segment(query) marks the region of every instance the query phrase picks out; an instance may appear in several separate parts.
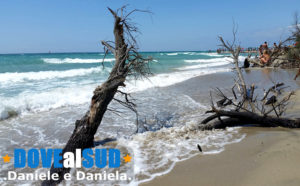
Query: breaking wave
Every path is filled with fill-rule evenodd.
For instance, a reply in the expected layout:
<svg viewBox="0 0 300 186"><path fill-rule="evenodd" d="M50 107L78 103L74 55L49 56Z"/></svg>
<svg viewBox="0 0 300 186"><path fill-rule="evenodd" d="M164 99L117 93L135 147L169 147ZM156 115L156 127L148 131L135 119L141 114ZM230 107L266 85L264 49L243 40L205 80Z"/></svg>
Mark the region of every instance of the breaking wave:
<svg viewBox="0 0 300 186"><path fill-rule="evenodd" d="M200 53L201 55L205 55L213 57L222 57L225 56L214 52L209 53L209 52L205 53Z"/></svg>
<svg viewBox="0 0 300 186"><path fill-rule="evenodd" d="M89 74L96 73L107 72L109 69L107 67L103 69L102 67L96 67L92 68L88 68L74 69L62 71L49 71L29 72L24 72L20 73L16 72L10 73L0 73L0 83L2 83L21 82L33 80L42 80L47 79L62 78L66 78L78 76L84 76Z"/></svg>
<svg viewBox="0 0 300 186"><path fill-rule="evenodd" d="M177 53L166 53L166 55L170 56L174 56L179 54Z"/></svg>
<svg viewBox="0 0 300 186"><path fill-rule="evenodd" d="M224 61L224 62L208 63L196 65L189 66L178 68L180 70L188 70L202 68L215 67L220 66L227 65L231 62L228 62Z"/></svg>
<svg viewBox="0 0 300 186"><path fill-rule="evenodd" d="M42 58L42 60L46 63L54 64L58 64L71 63L69 64L78 63L96 63L107 62L111 62L115 60L114 58L107 58L103 60L104 59L90 59L74 58L66 58L62 59L58 58Z"/></svg>
<svg viewBox="0 0 300 186"><path fill-rule="evenodd" d="M220 58L204 59L194 59L184 60L184 62L189 63L209 63L220 62L229 61L227 62L232 62L232 59L228 57L224 57L226 58Z"/></svg>
<svg viewBox="0 0 300 186"><path fill-rule="evenodd" d="M88 85L84 85L76 84L71 87L61 88L56 88L48 91L38 92L25 92L20 94L15 97L5 98L0 97L0 99L5 101L0 103L0 119L4 119L9 118L12 113L20 114L45 111L61 107L89 103L93 90L101 82L95 83ZM131 92L143 91L150 88L157 87L164 87L179 83L194 77L215 73L228 71L231 69L223 68L217 68L213 69L200 69L188 71L180 71L169 73L158 74L147 79L143 80L130 80L127 82L126 91ZM96 73L102 72L103 68L96 68L86 69L82 71L73 70L60 72L53 71L49 72L38 72L41 76L32 73L26 74L26 73L16 76L6 76L6 82L9 80L18 81L26 80L28 78L34 80L39 80L47 78L52 78L71 77L95 72ZM0 76L4 74L0 74Z"/></svg>
<svg viewBox="0 0 300 186"><path fill-rule="evenodd" d="M230 57L224 57L222 58L203 59L194 59L184 60L184 62L189 63L207 63L222 62L233 62L232 58ZM246 57L242 56L240 56L239 59L239 61L243 61Z"/></svg>

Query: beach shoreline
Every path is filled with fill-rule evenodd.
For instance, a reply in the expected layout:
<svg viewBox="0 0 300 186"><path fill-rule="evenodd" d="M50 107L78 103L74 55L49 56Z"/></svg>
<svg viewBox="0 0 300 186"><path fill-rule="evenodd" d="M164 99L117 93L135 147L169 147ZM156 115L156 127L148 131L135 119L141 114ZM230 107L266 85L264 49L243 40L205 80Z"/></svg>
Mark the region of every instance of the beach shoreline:
<svg viewBox="0 0 300 186"><path fill-rule="evenodd" d="M300 181L300 175L298 171L300 155L300 148L298 145L300 141L300 130L296 129L272 128L244 128L240 131L247 134L247 137L238 143L227 145L225 151L214 155L204 155L200 154L188 160L177 163L172 171L168 174L158 177L151 181L140 185L146 186L167 185L177 186L187 184L191 186L196 185L262 185L298 185Z"/></svg>
<svg viewBox="0 0 300 186"><path fill-rule="evenodd" d="M175 172L178 166L183 166L183 170L188 175L181 179L188 183L199 185L198 174L200 166L192 169L188 163L195 164L194 159L199 158L197 144L200 143L206 155L199 159L209 159L209 162L214 162L216 157L228 151L240 154L242 150L237 147L236 150L230 150L231 146L235 147L237 142L244 138L245 133L247 135L246 142L253 132L237 129L231 129L224 131L214 131L202 134L201 131L193 132L193 127L205 117L204 113L210 106L209 92L217 87L225 91L233 85L234 81L234 73L225 66L223 72L217 72L209 74L204 71L186 80L166 86L157 87L153 87L143 91L138 91L133 93L133 97L138 99L139 106L139 111L146 111L145 115L149 116L149 110L153 110L153 116L159 112L160 114L158 119L172 124L172 127L136 135L133 139L120 140L117 144L133 149L137 149L137 156L133 158L137 163L138 168L148 171L145 175L141 170L137 175L136 184L161 185L172 184L168 178L166 182L161 180L173 174L177 179L179 173ZM86 110L87 104L65 107L61 107L47 111L30 114L1 121L1 127L11 129L4 134L8 137L8 141L11 141L10 136L14 136L16 146L8 145L1 147L7 152L18 147L20 141L26 141L24 148L31 148L33 143L36 148L41 148L47 145L53 148L59 148L63 147L74 127L74 121L80 117ZM246 69L244 73L247 83L253 82L257 85L259 90L270 87L272 84L271 78L274 82L284 82L292 89L299 89L300 86L299 81L290 81L294 76L296 70L264 69ZM127 128L122 125L118 125L112 126L111 123L120 123L119 119L115 116L113 121L108 112L100 129L95 136L95 139L100 140L106 137L116 137L114 129L119 131L121 127L125 135L131 135L135 129L135 125ZM37 139L32 138L32 131L40 131L40 137ZM201 165L205 173L207 167L211 169L208 164ZM215 183L203 182L204 185L213 185ZM16 130L22 131L22 135L16 134ZM215 163L212 172L218 168ZM276 142L276 139L272 139L270 143ZM296 116L295 112L290 115L292 117ZM220 162L225 156L221 155ZM157 164L162 168L156 169ZM146 183L145 184L146 180L154 180ZM244 140L238 143L244 144ZM184 71L186 75L189 71ZM251 130L261 130L252 128ZM167 118L171 118L170 122ZM52 137L54 133L56 137ZM248 148L248 144L244 145ZM166 155L171 157L164 157Z"/></svg>
<svg viewBox="0 0 300 186"><path fill-rule="evenodd" d="M228 185L232 186L237 185L276 185L280 186L285 185L299 185L300 181L300 174L297 169L300 165L300 148L298 145L300 142L300 129L272 128L243 127L239 132L247 135L241 142L226 145L224 151L220 153L211 155L203 155L202 153L192 158L181 162L177 162L174 168L167 174L159 176L150 181L140 184L143 186L169 185L176 186L185 185L188 183L189 186L208 185ZM300 110L300 91L298 87L292 87L296 88L296 92L287 111L286 116L296 117ZM226 73L217 75L227 78ZM288 83L295 83L288 81L286 74L284 79ZM196 81L197 78L195 78L188 81ZM197 96L190 95L196 100ZM249 80L254 80L251 76ZM254 74L260 72L256 71ZM287 76L292 76L292 72L291 74ZM205 77L209 78L209 75Z"/></svg>

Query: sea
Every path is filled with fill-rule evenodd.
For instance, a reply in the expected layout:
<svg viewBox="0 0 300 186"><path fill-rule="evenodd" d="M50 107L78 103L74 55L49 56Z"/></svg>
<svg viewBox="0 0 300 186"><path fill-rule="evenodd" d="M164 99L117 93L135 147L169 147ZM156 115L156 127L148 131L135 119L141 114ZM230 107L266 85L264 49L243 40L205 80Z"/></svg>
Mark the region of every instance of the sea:
<svg viewBox="0 0 300 186"><path fill-rule="evenodd" d="M197 126L204 117L204 112L209 109L208 95L203 95L202 99L195 99L186 93L193 90L179 91L174 91L174 86L178 89L184 89L184 86L178 86L193 78L232 71L232 59L226 54L222 55L214 52L200 51L181 51L177 52L142 52L143 57L151 56L154 60L149 64L152 74L147 77L136 79L128 77L126 81L126 87L121 90L128 92L137 106L138 121L134 112L113 101L110 105L96 134L95 140L109 138L116 139L112 142L98 146L103 148L116 147L130 153L133 158L130 171L134 178L125 184L136 185L151 180L156 177L170 172L176 163L190 158L197 155L208 155L222 152L227 144L239 142L246 136L239 132L240 128L229 128L225 130L201 131L197 130ZM44 54L0 54L0 147L1 157L5 153L12 155L15 148L63 148L73 131L75 121L81 118L89 108L90 102L94 89L107 79L114 63L114 57L110 54L105 57L103 53L49 53ZM14 170L18 172L42 172L48 170L41 167L37 169L24 168L15 170L12 162L7 164L0 163L0 185L11 185L25 183L31 185L40 185L39 181L7 182L3 179L8 170ZM70 182L62 182L66 185L87 185L75 180ZM112 185L121 183L115 182L101 182L101 184ZM197 145L202 146L203 152L199 152ZM241 56L239 61L243 61L246 56ZM122 95L115 95L121 100ZM98 185L98 182L90 184Z"/></svg>

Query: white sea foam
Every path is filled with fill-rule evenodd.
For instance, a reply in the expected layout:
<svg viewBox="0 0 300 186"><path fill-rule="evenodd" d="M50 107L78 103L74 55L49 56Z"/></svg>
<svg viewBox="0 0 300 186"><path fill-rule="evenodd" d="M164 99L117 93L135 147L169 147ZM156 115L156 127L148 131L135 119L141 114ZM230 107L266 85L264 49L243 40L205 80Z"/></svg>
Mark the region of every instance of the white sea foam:
<svg viewBox="0 0 300 186"><path fill-rule="evenodd" d="M126 88L128 92L141 91L154 87L164 87L172 85L178 83L182 82L191 78L204 75L221 72L226 72L231 70L227 68L222 68L216 69L218 68L214 69L201 69L186 71L181 71L175 72L168 74L169 73L159 74L148 78L148 80L140 81L142 80L136 81L131 81L126 84L130 85Z"/></svg>
<svg viewBox="0 0 300 186"><path fill-rule="evenodd" d="M1 98L2 102L0 104L0 118L5 119L15 112L21 114L25 113L45 111L60 107L83 104L88 103L94 89L100 82L95 82L93 83L88 86L83 86L78 83L68 85L71 87L61 88L51 88L47 91L43 90L46 87L42 87L43 92L33 91L35 92L30 91L24 92L10 98L4 97ZM154 87L164 87L179 83L194 77L214 73L231 71L226 67L218 68L229 63L230 58L216 58L214 59L207 59L203 61L203 59L199 59L201 64L179 68L180 71L176 71L168 73L157 74L146 79L142 80L130 80L127 82L126 91L131 92L142 91ZM56 79L57 82L59 78L64 78L82 76L88 75L94 73L99 73L108 74L110 70L109 68L95 67L96 68L79 69L75 69L63 71L48 71L34 72L12 73L4 73L0 74L0 85L6 85L9 83L22 82L30 80L35 81L50 79ZM194 59L193 62L197 62ZM42 84L38 86L44 86Z"/></svg>
<svg viewBox="0 0 300 186"><path fill-rule="evenodd" d="M116 148L120 148L124 152L124 147L131 154L133 163L128 165L133 167L133 171L135 178L129 185L137 185L153 179L158 176L166 174L172 170L177 162L186 160L197 155L200 159L203 155L216 154L226 150L226 145L238 142L245 138L245 134L240 133L240 128L229 128L225 130L199 131L197 126L201 118L201 114L204 110L202 105L196 102L187 95L178 97L178 99L169 100L175 103L179 110L180 117L171 121L181 125L169 128L163 128L155 132L147 132L119 138L113 145ZM24 148L40 148L44 146L51 148L61 148L74 128L73 124L78 115L74 116L70 116L66 114L57 115L57 113L54 109L53 111L23 118L19 118L15 120L8 121L11 125L7 131L14 131L13 134L18 133L11 141L17 145L23 145ZM119 122L113 121L114 125L108 125L110 129L113 128L121 133L123 133L124 122ZM97 136L103 137L102 133L108 133L103 125ZM98 172L97 168L91 168L88 172ZM10 145L3 145L1 151L12 146ZM198 151L197 144L201 145L203 152ZM76 181L70 183L70 185L81 184ZM4 170L8 170L11 167L3 167ZM114 181L106 184L115 185ZM31 185L36 184L31 182L25 182ZM129 118L119 118L123 121ZM43 171L42 168L34 171ZM109 143L105 148L110 148ZM186 107L189 111L185 113ZM13 163L9 165L13 168ZM0 128L2 127L6 127L2 124ZM25 171L20 169L19 172ZM174 97L172 94L168 96ZM166 105L166 109L170 108ZM125 171L128 171L128 166Z"/></svg>
<svg viewBox="0 0 300 186"><path fill-rule="evenodd" d="M115 61L115 59L113 58L105 58L104 60L102 59L90 59L74 58L66 58L62 59L58 58L42 58L42 59L45 63L58 64L71 63L69 64L78 63L93 63L110 62Z"/></svg>
<svg viewBox="0 0 300 186"><path fill-rule="evenodd" d="M239 128L230 128L224 131L220 130L208 131L197 131L197 125L200 120L201 111L205 110L207 106L197 102L187 95L180 95L177 99L174 95L162 96L152 93L148 97L165 105L169 104L175 107L180 115L173 123L175 127L169 128L164 128L155 132L147 132L130 137L122 138L116 142L119 145L124 146L133 150L134 172L137 178L129 185L136 185L151 180L156 177L167 173L171 171L177 162L182 161L200 154L197 148L197 144L200 144L203 150L203 155L219 153L225 149L225 145L232 143L238 142L246 136L239 133ZM43 84L40 91L25 91L13 97L0 97L0 119L4 119L15 113L22 114L42 112L34 115L30 114L26 117L15 118L22 122L17 125L18 122L6 120L12 124L14 132L18 133L20 137L18 142L14 137L14 143L20 145L22 140L27 142L30 147L34 146L45 145L50 147L54 144L58 147L63 145L66 139L62 138L55 142L52 134L58 135L59 131L70 132L73 130L73 124L76 119L81 116L88 106L94 89L102 82L94 82L87 85L79 81L73 84L69 84L68 87L45 89ZM131 80L127 82L126 91L142 91L154 87L163 87L184 81L193 77L220 72L229 71L231 70L223 65L230 64L230 58L216 58L209 61L191 62L193 66L178 68L179 70L170 73L156 74L148 79L135 81ZM103 70L100 66L99 68L78 69L62 71L29 72L19 73L6 73L0 74L0 83L21 82L28 80L36 80L53 79L57 82L56 78L74 77L88 75L92 73L108 73L110 69ZM115 125L109 125L109 129L105 129L105 122L103 123L101 132L108 134L115 134L115 131L111 132L113 127L117 127L122 135L125 133L118 124L127 125L129 121L123 118L121 122L113 122ZM156 103L148 104L149 100L145 102L154 110L155 106L160 107L156 111L161 112L162 108ZM77 114L65 114L57 115L61 110L65 111L72 110ZM57 126L47 127L47 122L43 123L43 119ZM142 95L147 94L158 89L153 89L146 92L141 92ZM78 105L83 111L79 111L73 107ZM157 98L162 97L166 99L162 101ZM38 122L40 114L47 117L41 117ZM167 105L164 109L171 110ZM27 118L27 124L23 119ZM31 135L33 131L36 135ZM32 140L23 140L28 138ZM24 131L29 128L28 132ZM145 96L141 98L145 100Z"/></svg>
<svg viewBox="0 0 300 186"><path fill-rule="evenodd" d="M217 52L182 52L179 54L190 55L194 56L197 55L201 55L204 56L202 55L213 57L223 57L224 55L216 53Z"/></svg>
<svg viewBox="0 0 300 186"><path fill-rule="evenodd" d="M227 65L231 62L217 62L215 63L208 63L196 65L189 66L178 68L176 69L183 70L188 70L202 68L215 67L220 66Z"/></svg>
<svg viewBox="0 0 300 186"><path fill-rule="evenodd" d="M184 60L184 62L191 63L206 63L221 62L225 62L223 61L229 62L233 62L232 58L230 57L222 57L224 58L219 58L203 59L196 59ZM240 56L239 59L239 61L243 61L246 57L242 56Z"/></svg>
<svg viewBox="0 0 300 186"><path fill-rule="evenodd" d="M199 52L186 52L183 54L188 55L203 55Z"/></svg>
<svg viewBox="0 0 300 186"><path fill-rule="evenodd" d="M209 52L206 53L207 52L201 53L198 54L205 55L213 57L220 57L224 56L224 55L213 52L209 53Z"/></svg>
<svg viewBox="0 0 300 186"><path fill-rule="evenodd" d="M16 72L12 73L0 73L0 83L9 83L22 82L30 80L42 80L46 79L63 78L73 77L78 76L82 76L94 73L98 73L103 72L103 73L107 72L110 68L94 67L92 68L86 68L76 69L61 71L49 71L29 72L24 72L20 73Z"/></svg>
<svg viewBox="0 0 300 186"><path fill-rule="evenodd" d="M232 62L232 59L228 57L223 57L225 58L220 58L204 59L194 59L184 60L184 62L189 63L209 63L218 62L222 62L226 61L228 62Z"/></svg>
<svg viewBox="0 0 300 186"><path fill-rule="evenodd" d="M165 53L170 56L178 55L178 53Z"/></svg>
<svg viewBox="0 0 300 186"><path fill-rule="evenodd" d="M131 140L125 139L120 140L117 142L134 150L134 172L137 179L130 184L133 185L137 185L151 180L158 176L164 175L171 171L177 162L183 161L199 154L196 144L200 144L203 150L203 155L216 154L224 151L225 145L240 142L245 136L245 134L239 134L239 128L230 128L230 130L201 131L197 130L197 126L196 121L191 121L184 126L180 127L164 128L155 132L148 132L135 135Z"/></svg>
<svg viewBox="0 0 300 186"><path fill-rule="evenodd" d="M84 104L89 102L93 91L99 82L92 84L83 86L79 84L73 85L72 87L60 88L56 88L49 91L39 92L25 92L20 94L16 97L6 98L0 96L0 100L5 100L0 103L0 118L5 119L13 112L20 114L44 111L50 110L56 108L67 106L75 105ZM164 87L179 83L194 77L213 73L231 71L227 68L223 68L215 69L199 69L187 71L179 71L171 73L159 74L148 78L144 80L131 80L127 82L126 91L131 92L142 91L154 87ZM57 78L60 77L70 77L67 72L64 71L45 76L42 73L42 76L32 75L26 75L18 78L17 79L15 75L13 81L19 80L23 80L31 77L34 79ZM74 75L78 76L78 73L74 73ZM88 72L84 71L83 75ZM96 72L100 72L97 69ZM8 82L7 78L5 82Z"/></svg>
<svg viewBox="0 0 300 186"><path fill-rule="evenodd" d="M74 87L58 88L49 91L39 92L24 92L15 97L8 98L0 97L1 102L0 103L0 119L4 119L9 117L13 113L22 114L39 112L43 111L47 111L53 109L66 106L77 105L88 103L92 95L92 92L96 85L89 85L81 86L79 85Z"/></svg>

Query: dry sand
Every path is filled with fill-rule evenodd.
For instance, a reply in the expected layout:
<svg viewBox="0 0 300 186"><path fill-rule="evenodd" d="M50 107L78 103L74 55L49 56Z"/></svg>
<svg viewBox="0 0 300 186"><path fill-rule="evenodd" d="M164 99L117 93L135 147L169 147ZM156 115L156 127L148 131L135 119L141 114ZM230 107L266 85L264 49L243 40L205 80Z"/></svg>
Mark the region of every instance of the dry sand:
<svg viewBox="0 0 300 186"><path fill-rule="evenodd" d="M222 153L214 155L202 155L200 152L198 156L191 159L177 163L173 170L168 174L158 177L151 181L140 185L147 186L163 186L167 185L172 186L198 186L202 185L207 186L241 186L239 185L248 186L289 186L291 185L300 186L300 129L270 128L258 128L252 127L250 128L243 128L241 132L246 133L247 137L242 142L234 144L227 145ZM300 93L298 90L288 112L289 116L299 117L300 105Z"/></svg>

